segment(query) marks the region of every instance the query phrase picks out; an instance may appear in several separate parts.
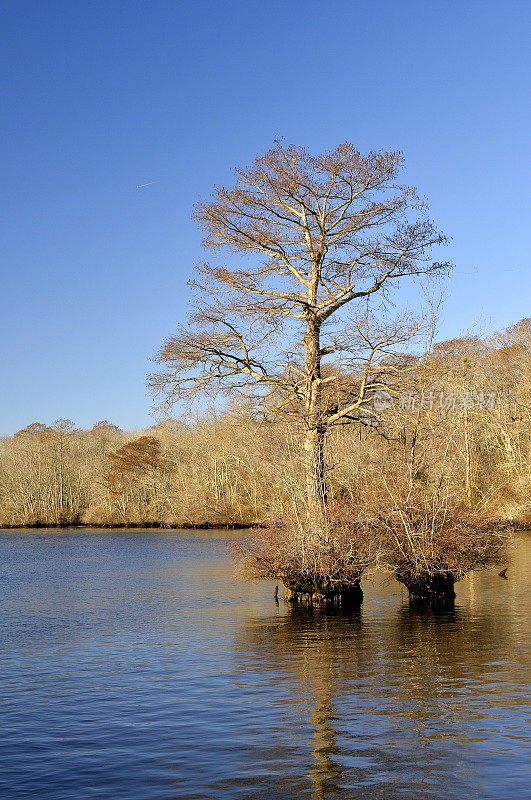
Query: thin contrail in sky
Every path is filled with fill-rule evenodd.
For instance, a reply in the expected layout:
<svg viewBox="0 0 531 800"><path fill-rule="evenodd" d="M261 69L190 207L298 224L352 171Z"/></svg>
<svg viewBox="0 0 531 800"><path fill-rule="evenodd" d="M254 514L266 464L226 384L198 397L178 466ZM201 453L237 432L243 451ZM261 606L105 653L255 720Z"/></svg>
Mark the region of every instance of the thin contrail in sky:
<svg viewBox="0 0 531 800"><path fill-rule="evenodd" d="M159 181L152 181L154 182L149 182L144 184L138 185L136 187L137 189L144 188L148 186L152 185L158 182Z"/></svg>

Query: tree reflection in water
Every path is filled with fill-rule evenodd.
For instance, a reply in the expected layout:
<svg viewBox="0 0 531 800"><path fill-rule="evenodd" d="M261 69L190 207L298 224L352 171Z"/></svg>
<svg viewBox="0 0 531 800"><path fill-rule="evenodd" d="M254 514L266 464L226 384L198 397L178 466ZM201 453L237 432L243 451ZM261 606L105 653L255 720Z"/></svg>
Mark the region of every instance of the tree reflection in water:
<svg viewBox="0 0 531 800"><path fill-rule="evenodd" d="M236 635L235 648L248 664L257 662L273 683L284 685L282 724L294 746L290 759L297 761L300 776L289 779L292 795L279 774L276 790L281 797L385 799L504 797L496 780L496 763L507 782L512 760L518 781L521 720L518 688L523 682L523 663L506 660L504 653L515 651L514 633L503 612L504 604L479 610L471 603L440 611L408 605L366 606L350 617L325 609L289 609L279 615L255 620ZM508 735L512 737L512 754L508 752Z"/></svg>

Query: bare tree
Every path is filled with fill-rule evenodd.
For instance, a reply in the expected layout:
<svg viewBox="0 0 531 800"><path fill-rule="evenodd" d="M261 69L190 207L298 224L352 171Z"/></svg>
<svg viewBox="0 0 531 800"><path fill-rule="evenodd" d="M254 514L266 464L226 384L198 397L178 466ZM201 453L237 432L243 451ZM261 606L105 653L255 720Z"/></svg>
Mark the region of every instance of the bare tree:
<svg viewBox="0 0 531 800"><path fill-rule="evenodd" d="M271 150L257 157L250 168L236 168L234 188L217 187L212 198L197 205L193 214L205 233L204 244L209 250L225 252L232 262L201 263L191 284L195 292L196 308L188 323L166 341L155 359L164 367L150 378L151 387L169 403L193 400L199 392L245 392L256 404L274 414L291 413L304 424L307 503L309 530L321 530L326 500L324 445L330 427L354 420L369 421L375 414L370 402L377 390L387 388L386 370L392 369L394 348L404 345L416 328L405 316L395 325L373 326L371 311L373 300L385 301L400 279L444 270L448 265L430 260L431 246L443 243L445 238L436 231L414 189L399 185L396 180L404 162L400 152L371 152L364 156L350 142L315 157L301 147L289 146L277 140Z"/></svg>

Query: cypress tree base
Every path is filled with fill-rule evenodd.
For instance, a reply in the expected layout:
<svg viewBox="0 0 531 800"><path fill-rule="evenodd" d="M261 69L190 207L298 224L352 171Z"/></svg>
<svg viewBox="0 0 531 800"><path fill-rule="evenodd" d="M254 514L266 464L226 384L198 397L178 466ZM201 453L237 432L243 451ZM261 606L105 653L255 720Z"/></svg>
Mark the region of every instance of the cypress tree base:
<svg viewBox="0 0 531 800"><path fill-rule="evenodd" d="M405 585L409 592L410 600L416 602L420 602L453 603L455 596L454 586L455 582L455 578L453 574L448 572L405 572L396 573L397 580Z"/></svg>
<svg viewBox="0 0 531 800"><path fill-rule="evenodd" d="M286 588L285 601L294 605L309 606L329 606L345 608L359 607L363 600L363 592L359 580L348 583L343 583L338 586L327 587L311 585L305 580L290 579L289 583L285 582Z"/></svg>

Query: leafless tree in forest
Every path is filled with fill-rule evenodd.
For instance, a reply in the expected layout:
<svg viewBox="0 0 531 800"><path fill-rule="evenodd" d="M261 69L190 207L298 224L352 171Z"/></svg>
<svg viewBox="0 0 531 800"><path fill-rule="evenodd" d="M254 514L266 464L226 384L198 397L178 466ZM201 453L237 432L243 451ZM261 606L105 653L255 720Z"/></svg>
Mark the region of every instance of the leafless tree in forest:
<svg viewBox="0 0 531 800"><path fill-rule="evenodd" d="M375 324L373 303L385 304L401 279L445 271L449 264L431 260L431 248L446 241L428 218L426 207L414 189L397 183L404 161L401 152L373 152L363 155L349 142L319 156L277 140L269 151L257 157L250 168L236 168L234 188L217 187L210 200L199 202L193 215L205 233L204 246L221 256L213 263L201 263L191 284L195 293L195 309L188 323L166 341L156 357L163 369L150 377L150 385L170 405L177 401L191 401L201 392L244 393L260 409L277 416L289 414L303 425L308 530L318 535L323 531L326 512L325 441L331 427L356 420L368 425L378 417L372 401L377 391L387 389L390 373L399 367L394 352L406 347L418 324L405 315L395 323Z"/></svg>

